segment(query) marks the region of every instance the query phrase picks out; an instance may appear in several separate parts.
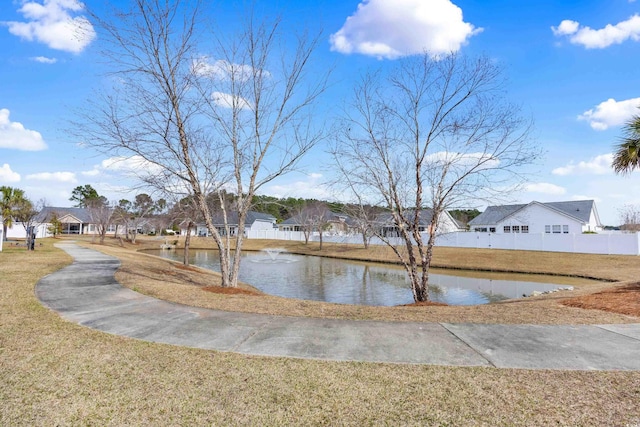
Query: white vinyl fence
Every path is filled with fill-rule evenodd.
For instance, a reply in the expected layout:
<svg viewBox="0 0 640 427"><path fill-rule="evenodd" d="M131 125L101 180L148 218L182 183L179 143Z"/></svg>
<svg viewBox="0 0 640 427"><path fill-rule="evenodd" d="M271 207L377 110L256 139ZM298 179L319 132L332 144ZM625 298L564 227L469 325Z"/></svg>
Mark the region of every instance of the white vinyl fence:
<svg viewBox="0 0 640 427"><path fill-rule="evenodd" d="M500 234L473 232L448 233L437 237L436 244L440 246L475 248L488 248L514 250L525 250L559 252L591 253L596 254L640 255L640 234L636 233L571 234L549 234L545 233L533 234L512 233L508 234Z"/></svg>
<svg viewBox="0 0 640 427"><path fill-rule="evenodd" d="M602 254L623 255L640 255L640 233L569 234L525 233L500 234L476 232L456 232L439 235L435 241L437 246L515 250L522 250ZM248 234L248 238L304 241L304 236L302 232L271 230L257 230ZM362 237L358 235L330 235L324 234L323 242L362 245ZM310 241L319 241L319 235L315 233L310 237ZM385 244L378 239L372 238L370 244ZM396 244L402 244L401 239L397 239ZM425 232L423 237L426 242L427 236Z"/></svg>
<svg viewBox="0 0 640 427"><path fill-rule="evenodd" d="M251 230L247 232L247 238L252 239L269 239L278 240L299 241L303 241L305 240L303 232L293 231L282 231L274 229L272 230Z"/></svg>

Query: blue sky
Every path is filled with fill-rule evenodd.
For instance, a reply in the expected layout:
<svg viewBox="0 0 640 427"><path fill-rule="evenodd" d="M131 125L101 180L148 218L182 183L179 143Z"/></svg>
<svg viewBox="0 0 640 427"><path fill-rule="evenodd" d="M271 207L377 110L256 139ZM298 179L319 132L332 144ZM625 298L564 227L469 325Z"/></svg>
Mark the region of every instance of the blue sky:
<svg viewBox="0 0 640 427"><path fill-rule="evenodd" d="M640 171L624 177L614 175L610 167L612 147L621 135L621 126L640 105L640 0L589 0L518 2L502 0L420 0L316 1L281 3L277 10L286 25L323 30L324 38L318 53L324 67L334 67L334 85L324 100L326 109L336 105L363 69L390 66L397 58L423 51L459 51L472 55L486 54L502 65L509 80L509 97L535 120L534 141L544 149L545 157L535 169L526 190L511 197L518 202L595 199L603 224L618 224L618 210L628 204L640 204ZM114 161L80 146L69 132L71 122L101 81L97 39L82 4L74 0L4 0L0 8L0 184L24 189L31 200L47 199L49 205L68 206L72 188L89 183L111 200L132 197L123 190L129 187L128 169L138 166L132 161ZM277 196L330 198L322 183L328 172L317 159L323 158L322 147L317 147L304 172L291 175L265 188L264 193ZM217 2L207 6L221 29L238 18L241 2ZM258 0L258 11L273 13L274 2ZM99 14L103 0L88 0L85 5ZM84 28L83 37L77 37L76 27Z"/></svg>

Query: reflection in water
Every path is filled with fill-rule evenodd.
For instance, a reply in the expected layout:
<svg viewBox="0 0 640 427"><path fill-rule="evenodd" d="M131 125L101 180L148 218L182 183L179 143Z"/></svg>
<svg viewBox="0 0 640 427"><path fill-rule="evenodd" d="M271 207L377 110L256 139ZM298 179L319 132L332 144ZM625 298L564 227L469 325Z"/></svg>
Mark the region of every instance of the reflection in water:
<svg viewBox="0 0 640 427"><path fill-rule="evenodd" d="M338 303L380 306L389 306L412 303L413 299L408 278L404 270L400 267L394 265L358 262L318 257L287 254L280 254L279 257L286 257L287 262L264 262L266 256L262 253L245 252L240 269L239 279L269 294L291 298L314 300ZM483 304L510 298L518 298L530 295L535 291L543 292L559 288L562 285L526 281L494 279L431 273L429 295L432 301L442 302L452 305L464 305ZM219 271L219 261L217 252L204 250L191 250L191 264ZM157 255L178 260L182 259L182 251L156 251Z"/></svg>

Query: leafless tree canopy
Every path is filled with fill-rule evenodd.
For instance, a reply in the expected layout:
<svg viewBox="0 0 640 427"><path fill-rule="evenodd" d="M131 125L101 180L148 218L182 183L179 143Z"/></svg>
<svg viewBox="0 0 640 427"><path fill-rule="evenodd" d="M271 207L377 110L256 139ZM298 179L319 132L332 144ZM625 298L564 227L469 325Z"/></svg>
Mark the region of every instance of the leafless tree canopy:
<svg viewBox="0 0 640 427"><path fill-rule="evenodd" d="M626 205L619 211L621 226L621 230L629 232L640 232L640 206L636 205Z"/></svg>
<svg viewBox="0 0 640 427"><path fill-rule="evenodd" d="M440 214L452 207L470 205L469 200L487 199L522 182L521 167L537 159L540 154L529 138L530 123L521 116L518 108L505 100L503 79L500 69L488 58L471 59L455 53L435 60L425 54L399 61L398 66L388 74L378 73L366 74L356 88L343 118L334 152L335 163L346 188L360 204L376 204L388 208L404 242L404 251L394 248L409 273L416 301L427 300L427 280L435 232L429 234L428 242L423 242L420 223L421 210L428 207L433 213L429 229L437 231Z"/></svg>
<svg viewBox="0 0 640 427"><path fill-rule="evenodd" d="M103 244L109 227L113 223L114 211L114 207L110 206L109 203L99 198L87 202L86 207L87 211L92 223L96 226L95 232L99 238L100 244Z"/></svg>
<svg viewBox="0 0 640 427"><path fill-rule="evenodd" d="M239 222L235 253L239 256L246 217L255 191L275 178L294 169L300 158L322 137L311 125L311 107L325 87L325 79L307 75L311 56L318 43L318 37L299 36L296 46L286 46L279 21L267 23L256 22L251 13L240 33L225 35L206 32L200 8L207 6L194 1L134 0L132 10L116 12L111 18L94 17L100 25L106 45L104 54L112 69L113 87L93 102L93 109L83 117L82 133L87 143L111 155L118 154L140 160L140 179L174 196L192 196L219 249L224 286L236 286L240 256L233 257L230 233L219 233L213 225L206 199L210 194L219 195L223 218L228 229L226 205L222 199L227 189L236 193L235 207ZM316 83L308 85L311 76Z"/></svg>

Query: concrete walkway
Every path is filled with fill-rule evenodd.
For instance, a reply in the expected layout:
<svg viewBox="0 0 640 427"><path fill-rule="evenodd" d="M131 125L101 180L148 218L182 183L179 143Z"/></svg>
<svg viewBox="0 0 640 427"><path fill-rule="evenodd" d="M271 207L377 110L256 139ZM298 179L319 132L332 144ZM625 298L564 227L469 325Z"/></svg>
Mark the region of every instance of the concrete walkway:
<svg viewBox="0 0 640 427"><path fill-rule="evenodd" d="M469 324L359 321L288 317L229 312L198 308L158 300L122 287L113 277L120 261L102 253L70 243L56 245L74 257L75 263L44 278L37 284L36 295L44 305L58 312L63 318L100 331L155 342L246 354L344 361L360 361L465 366L489 366L505 368L591 370L640 370L640 324L624 325L562 326Z"/></svg>

